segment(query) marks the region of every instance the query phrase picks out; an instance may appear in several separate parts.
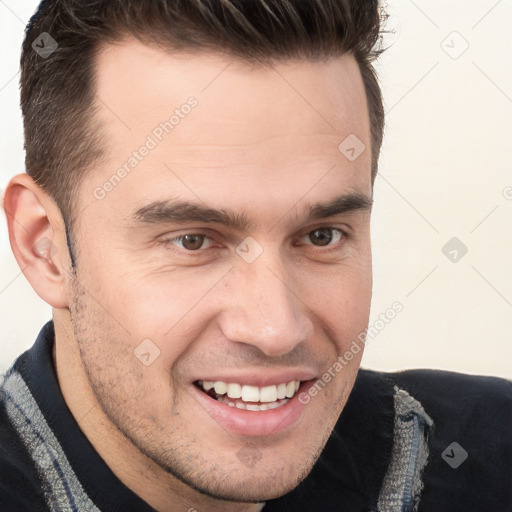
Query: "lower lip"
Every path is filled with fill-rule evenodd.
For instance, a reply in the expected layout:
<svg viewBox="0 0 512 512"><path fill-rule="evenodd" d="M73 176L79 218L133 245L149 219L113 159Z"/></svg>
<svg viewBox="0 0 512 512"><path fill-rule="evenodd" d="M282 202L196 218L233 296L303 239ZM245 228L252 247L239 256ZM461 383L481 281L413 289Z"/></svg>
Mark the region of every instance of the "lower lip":
<svg viewBox="0 0 512 512"><path fill-rule="evenodd" d="M292 399L284 405L278 408L264 411L249 411L229 406L212 398L192 384L193 392L199 402L210 415L215 420L225 429L234 434L246 436L267 436L278 433L294 425L300 420L305 406L298 399L300 393L305 383L303 383Z"/></svg>

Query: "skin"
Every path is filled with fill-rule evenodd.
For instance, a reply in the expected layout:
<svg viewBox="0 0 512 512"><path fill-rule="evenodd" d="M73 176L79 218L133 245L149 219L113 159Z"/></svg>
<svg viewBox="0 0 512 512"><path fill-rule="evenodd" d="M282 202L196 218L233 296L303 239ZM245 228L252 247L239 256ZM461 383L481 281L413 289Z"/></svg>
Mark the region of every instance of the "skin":
<svg viewBox="0 0 512 512"><path fill-rule="evenodd" d="M173 55L129 39L100 51L97 64L98 115L107 149L107 157L93 167L81 184L76 203L76 275L71 268L62 218L54 201L26 174L16 175L8 185L4 202L13 252L36 293L52 306L56 335L54 357L63 396L83 432L119 479L157 510L260 511L261 503L291 490L309 473L345 404L359 367L362 351L306 405L299 420L283 431L264 436L233 435L212 418L191 392L192 381L215 370L222 374L271 374L306 368L320 378L368 325L372 284L370 238L370 208L303 223L300 214L308 205L327 201L345 192L372 196L369 122L364 89L355 59L347 55L319 62L295 61L274 63L271 67L252 67L233 58L213 54ZM196 222L138 225L130 221L132 213L151 202L172 198L186 199L245 215L254 223L250 230L238 231L222 225ZM149 134L193 95L199 104L101 201L92 195L145 141ZM353 163L338 150L338 144L353 132L367 147ZM210 236L198 251L180 254L192 245L160 241L200 231ZM235 250L250 235L264 251L253 263L246 263ZM332 246L323 246L308 234L324 226L347 231L339 244L334 230ZM148 338L161 352L147 367L134 355L135 348ZM257 453L257 464L247 465L236 454L245 446Z"/></svg>

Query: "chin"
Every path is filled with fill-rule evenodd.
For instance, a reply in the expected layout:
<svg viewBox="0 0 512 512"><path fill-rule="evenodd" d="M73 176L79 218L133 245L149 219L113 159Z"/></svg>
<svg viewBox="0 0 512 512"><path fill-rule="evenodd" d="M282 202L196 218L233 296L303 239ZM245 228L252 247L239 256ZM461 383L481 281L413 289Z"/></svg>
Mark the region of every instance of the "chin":
<svg viewBox="0 0 512 512"><path fill-rule="evenodd" d="M225 481L221 482L209 482L206 486L204 480L200 483L187 482L190 486L195 488L200 493L219 500L234 502L258 503L281 497L295 488L307 475L309 471L299 475L295 473L286 477L276 477L275 474L259 477L249 470L246 478L238 476L232 485L226 485Z"/></svg>

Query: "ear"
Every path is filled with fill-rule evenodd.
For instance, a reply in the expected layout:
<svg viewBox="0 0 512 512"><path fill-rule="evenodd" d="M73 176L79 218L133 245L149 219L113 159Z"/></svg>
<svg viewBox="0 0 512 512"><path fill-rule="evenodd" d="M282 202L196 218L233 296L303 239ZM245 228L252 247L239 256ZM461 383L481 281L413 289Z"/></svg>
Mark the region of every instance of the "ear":
<svg viewBox="0 0 512 512"><path fill-rule="evenodd" d="M14 255L22 271L38 295L46 302L55 308L64 308L68 306L66 280L70 270L70 260L65 233L65 226L59 209L55 203L41 187L27 174L23 173L13 177L8 184L4 196L3 205L7 220L10 244Z"/></svg>

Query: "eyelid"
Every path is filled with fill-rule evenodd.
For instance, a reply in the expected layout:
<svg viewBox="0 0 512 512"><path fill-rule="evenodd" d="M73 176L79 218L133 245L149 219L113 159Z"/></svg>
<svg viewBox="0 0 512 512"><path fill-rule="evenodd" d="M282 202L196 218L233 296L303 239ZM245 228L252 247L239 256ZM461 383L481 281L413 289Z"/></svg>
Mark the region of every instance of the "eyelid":
<svg viewBox="0 0 512 512"><path fill-rule="evenodd" d="M190 235L197 235L202 236L207 240L215 243L215 237L211 236L208 231L200 228L196 230L194 228L172 236L165 237L159 242L165 246L172 246L177 253L183 255L202 255L214 247L202 248L195 250L182 249L173 243L180 239L181 239L185 236ZM309 227L299 235L293 238L293 242L304 237L317 230L324 229L329 229L333 231L339 231L341 239L336 243L331 245L321 246L315 246L312 244L303 244L316 248L316 250L326 252L337 249L347 241L345 240L351 237L348 227L342 227L335 225L321 224L315 227Z"/></svg>
<svg viewBox="0 0 512 512"><path fill-rule="evenodd" d="M324 229L328 229L332 231L338 231L340 234L340 239L336 243L323 246L315 246L309 243L304 244L315 248L316 250L326 252L330 251L337 250L345 244L350 235L347 230L338 226L322 225L311 229L310 229L299 236L299 240L300 239L318 230Z"/></svg>
<svg viewBox="0 0 512 512"><path fill-rule="evenodd" d="M332 226L324 226L320 227L314 228L311 230L309 230L299 237L301 238L317 231L324 230L324 229L329 230L332 232L339 232L341 236L345 236L345 233L341 228Z"/></svg>
<svg viewBox="0 0 512 512"><path fill-rule="evenodd" d="M215 242L214 238L207 233L202 231L190 231L166 238L161 241L164 245L174 245L174 247L177 247L178 252L182 254L192 254L196 253L198 254L203 253L212 247L202 248L195 250L191 250L183 249L173 244L178 241L184 237L188 235L196 235L204 237L205 240L210 240L211 242Z"/></svg>

